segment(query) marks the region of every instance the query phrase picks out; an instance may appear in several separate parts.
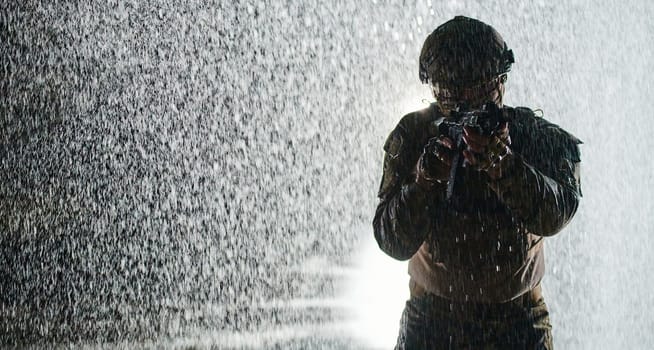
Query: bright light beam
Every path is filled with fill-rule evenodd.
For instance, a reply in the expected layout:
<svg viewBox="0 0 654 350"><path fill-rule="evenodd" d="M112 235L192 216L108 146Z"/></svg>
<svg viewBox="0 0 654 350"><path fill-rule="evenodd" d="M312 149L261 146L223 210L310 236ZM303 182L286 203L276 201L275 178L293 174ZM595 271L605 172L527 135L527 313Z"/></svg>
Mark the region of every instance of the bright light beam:
<svg viewBox="0 0 654 350"><path fill-rule="evenodd" d="M386 255L379 249L374 239L372 232L365 237L369 237L363 244L359 264L355 266L355 271L351 275L348 288L345 296L354 306L354 317L352 330L352 336L372 348L386 349L393 348L396 342L401 314L406 301L409 296L408 287L407 263L397 261Z"/></svg>

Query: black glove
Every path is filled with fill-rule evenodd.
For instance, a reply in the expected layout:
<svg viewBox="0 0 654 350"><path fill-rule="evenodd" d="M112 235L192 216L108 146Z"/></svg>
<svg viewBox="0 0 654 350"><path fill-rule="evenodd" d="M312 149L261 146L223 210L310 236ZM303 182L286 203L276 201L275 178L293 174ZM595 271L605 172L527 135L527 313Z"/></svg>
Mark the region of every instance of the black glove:
<svg viewBox="0 0 654 350"><path fill-rule="evenodd" d="M508 123L505 122L500 125L498 129L494 131L488 136L479 134L474 128L464 127L464 134L463 139L467 146L463 153L465 159L467 164L478 170L487 172L491 178L497 178L501 176L501 165L504 159L512 153L510 148L511 140L509 134Z"/></svg>
<svg viewBox="0 0 654 350"><path fill-rule="evenodd" d="M454 143L447 137L442 135L430 139L424 149L417 163L416 170L416 183L425 190L431 190L438 183L448 182L454 151Z"/></svg>

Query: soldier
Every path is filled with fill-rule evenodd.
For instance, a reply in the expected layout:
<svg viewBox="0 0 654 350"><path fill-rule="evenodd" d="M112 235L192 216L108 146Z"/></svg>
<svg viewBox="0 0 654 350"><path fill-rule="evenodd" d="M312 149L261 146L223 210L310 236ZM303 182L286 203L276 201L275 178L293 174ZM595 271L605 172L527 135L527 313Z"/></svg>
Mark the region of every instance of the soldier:
<svg viewBox="0 0 654 350"><path fill-rule="evenodd" d="M430 85L436 101L427 108L405 115L386 140L383 175L379 193L380 200L373 222L375 237L381 249L395 259L409 260L410 296L403 313L396 349L458 349L462 348L525 349L552 349L551 327L547 308L542 297L540 283L544 273L543 237L555 235L568 223L576 212L581 195L579 180L579 140L559 127L536 115L530 108L503 106L503 97L508 73L514 60L513 54L497 31L480 21L458 15L434 30L425 40L419 59L419 73L421 81ZM470 123L463 125L463 118L475 115L481 117L495 115L498 121L490 130L483 130ZM451 132L457 125L460 137Z"/></svg>

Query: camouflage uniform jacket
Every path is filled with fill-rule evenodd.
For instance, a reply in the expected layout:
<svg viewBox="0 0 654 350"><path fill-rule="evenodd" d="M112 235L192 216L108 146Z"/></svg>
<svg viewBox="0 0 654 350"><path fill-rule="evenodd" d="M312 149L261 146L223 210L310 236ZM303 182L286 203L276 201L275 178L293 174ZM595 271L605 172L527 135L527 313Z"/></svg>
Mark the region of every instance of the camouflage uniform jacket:
<svg viewBox="0 0 654 350"><path fill-rule="evenodd" d="M408 271L413 281L431 293L455 300L490 302L502 302L514 299L538 285L544 273L543 236L550 236L560 231L575 214L581 194L579 180L579 140L559 127L535 115L532 110L522 107L504 107L510 120L509 127L513 156L501 179L493 181L484 173L468 168L461 168L464 184L455 201L445 200L446 184L441 184L428 193L415 184L415 166L428 139L438 135L438 123L443 117L434 103L429 108L406 115L392 132L384 145L385 155L382 181L379 192L380 199L373 222L375 237L381 249L393 258L404 260L411 258Z"/></svg>

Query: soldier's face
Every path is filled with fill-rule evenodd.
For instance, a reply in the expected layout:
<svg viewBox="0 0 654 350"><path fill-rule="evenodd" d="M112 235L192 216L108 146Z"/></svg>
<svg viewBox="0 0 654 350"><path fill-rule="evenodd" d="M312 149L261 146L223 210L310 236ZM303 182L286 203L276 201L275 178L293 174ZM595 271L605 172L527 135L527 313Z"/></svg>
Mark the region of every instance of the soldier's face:
<svg viewBox="0 0 654 350"><path fill-rule="evenodd" d="M439 107L444 114L448 117L452 110L472 110L481 108L487 102L494 102L500 107L502 107L502 101L504 93L504 83L506 80L506 75L503 75L489 82L470 87L463 87L449 88L441 86L437 84L432 84L432 91Z"/></svg>

